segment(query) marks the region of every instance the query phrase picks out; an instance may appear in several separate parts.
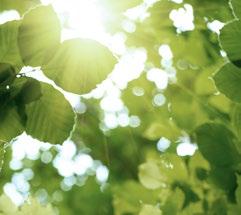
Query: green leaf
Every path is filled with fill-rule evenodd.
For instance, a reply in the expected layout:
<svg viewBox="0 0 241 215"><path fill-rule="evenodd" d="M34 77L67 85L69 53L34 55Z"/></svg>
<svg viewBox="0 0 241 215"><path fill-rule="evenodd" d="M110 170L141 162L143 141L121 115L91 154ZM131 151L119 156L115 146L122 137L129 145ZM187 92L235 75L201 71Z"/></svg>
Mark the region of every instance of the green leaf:
<svg viewBox="0 0 241 215"><path fill-rule="evenodd" d="M174 182L178 180L179 181L183 181L187 180L188 175L186 167L184 163L181 158L176 155L172 154L166 154L161 156L159 160L150 159L145 163L140 165L139 168L139 177L140 181L143 185L144 186L149 189L156 189L161 187L165 187L172 184ZM178 175L178 178L175 176Z"/></svg>
<svg viewBox="0 0 241 215"><path fill-rule="evenodd" d="M196 131L197 142L199 149L204 157L205 158L212 164L219 167L230 166L236 164L240 160L240 156L238 153L236 146L235 138L234 134L223 125L219 124L211 123L206 123L197 128Z"/></svg>
<svg viewBox="0 0 241 215"><path fill-rule="evenodd" d="M208 103L218 110L224 113L230 113L231 106L231 102L230 99L229 99L223 94L215 94L211 96L210 96L208 101L210 102Z"/></svg>
<svg viewBox="0 0 241 215"><path fill-rule="evenodd" d="M197 97L197 95L193 94L192 91L185 87L182 87L182 83L176 83L178 84L173 84L168 87L165 92L165 94L167 98L170 103L169 107L170 109L171 116L178 127L189 132L190 132L197 126L205 122L208 118L207 112L204 111L204 106ZM192 79L187 82L191 83Z"/></svg>
<svg viewBox="0 0 241 215"><path fill-rule="evenodd" d="M9 142L14 138L19 135L23 132L23 126L22 126L20 117L17 112L16 108L7 106L3 109L0 109L0 140L4 142Z"/></svg>
<svg viewBox="0 0 241 215"><path fill-rule="evenodd" d="M188 165L190 174L190 180L193 180L195 184L196 183L202 183L207 177L209 169L210 171L210 166L207 160L205 160L199 151L196 151L194 155L190 158Z"/></svg>
<svg viewBox="0 0 241 215"><path fill-rule="evenodd" d="M210 210L210 214L226 215L227 213L227 199L226 201L225 197L221 197L217 199L212 203Z"/></svg>
<svg viewBox="0 0 241 215"><path fill-rule="evenodd" d="M234 195L233 192L236 186L236 176L234 170L228 166L229 167L218 167L212 166L210 171L209 174L208 180L210 184L211 184L215 187L219 188L223 190L228 194L233 195L232 197L232 199Z"/></svg>
<svg viewBox="0 0 241 215"><path fill-rule="evenodd" d="M50 57L55 47L59 45L60 41L60 29L61 31L60 23L56 14L51 6L40 6L33 9L24 15L22 22L19 28L18 41L21 56L25 65L36 66L41 66L45 60Z"/></svg>
<svg viewBox="0 0 241 215"><path fill-rule="evenodd" d="M27 77L18 77L20 78L16 78L13 83L10 87L10 91L12 95L12 97L15 97L15 101L19 104L28 104L34 101L35 101L41 97L41 87L40 82L35 79Z"/></svg>
<svg viewBox="0 0 241 215"><path fill-rule="evenodd" d="M215 74L214 79L216 85L219 91L225 95L230 99L236 102L241 102L241 84L240 86L241 80L241 69L240 69L232 64L230 63L229 63L225 65Z"/></svg>
<svg viewBox="0 0 241 215"><path fill-rule="evenodd" d="M232 121L232 124L236 133L236 134L241 141L241 105L238 104L234 106L231 117Z"/></svg>
<svg viewBox="0 0 241 215"><path fill-rule="evenodd" d="M234 215L239 214L239 213L241 210L241 176L239 175L237 175L237 187L235 191L236 204L230 204L229 207L229 211L228 215Z"/></svg>
<svg viewBox="0 0 241 215"><path fill-rule="evenodd" d="M236 16L236 17L240 19L241 17L241 1L239 0L231 0L230 3L231 1L231 5L234 12Z"/></svg>
<svg viewBox="0 0 241 215"><path fill-rule="evenodd" d="M232 22L225 25L223 29L221 30L220 39L221 45L224 50L227 54L228 57L236 66L241 67L241 45L240 41L241 35L241 22L238 20L236 20Z"/></svg>
<svg viewBox="0 0 241 215"><path fill-rule="evenodd" d="M92 40L86 39L74 39L63 42L54 56L47 65L43 67L44 73L58 85L64 89L64 90L79 94L83 94L88 92L92 89L96 87L96 85L103 81L112 70L116 62L115 58L109 50L104 46Z"/></svg>
<svg viewBox="0 0 241 215"><path fill-rule="evenodd" d="M7 63L18 66L19 68L22 64L22 61L19 52L19 50L17 42L18 29L19 27L20 21L10 21L12 22L8 22L2 25L0 25L0 62L3 63Z"/></svg>
<svg viewBox="0 0 241 215"><path fill-rule="evenodd" d="M28 119L27 118L26 132L35 138L45 142L49 142L53 144L60 144L70 136L70 132L72 131L74 123L74 117L75 119L74 113L69 103L59 91L55 89L50 85L42 83L41 86L43 96L38 100L27 105L26 108L26 112Z"/></svg>
<svg viewBox="0 0 241 215"><path fill-rule="evenodd" d="M162 182L166 182L168 180L166 175L161 173L160 169L157 163L153 161L147 161L149 162L140 165L139 168L139 178L141 182L146 188L151 189L156 189L161 187L165 187L166 185L166 184Z"/></svg>
<svg viewBox="0 0 241 215"><path fill-rule="evenodd" d="M11 84L14 80L16 76L14 68L9 64L1 63L0 64L0 93L1 95L6 88L6 86Z"/></svg>

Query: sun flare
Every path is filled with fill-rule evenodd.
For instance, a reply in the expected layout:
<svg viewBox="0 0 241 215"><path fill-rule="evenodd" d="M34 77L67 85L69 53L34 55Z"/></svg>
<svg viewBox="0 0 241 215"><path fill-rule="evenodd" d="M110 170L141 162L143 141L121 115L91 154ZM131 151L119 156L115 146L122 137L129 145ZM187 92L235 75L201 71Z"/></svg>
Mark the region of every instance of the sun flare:
<svg viewBox="0 0 241 215"><path fill-rule="evenodd" d="M103 36L105 35L104 22L102 14L104 9L98 4L97 0L67 0L69 1L63 0L42 0L42 3L47 4L52 4L55 10L59 16L63 26L62 36L62 40L64 40L75 37L80 37L89 38L97 40L103 40Z"/></svg>

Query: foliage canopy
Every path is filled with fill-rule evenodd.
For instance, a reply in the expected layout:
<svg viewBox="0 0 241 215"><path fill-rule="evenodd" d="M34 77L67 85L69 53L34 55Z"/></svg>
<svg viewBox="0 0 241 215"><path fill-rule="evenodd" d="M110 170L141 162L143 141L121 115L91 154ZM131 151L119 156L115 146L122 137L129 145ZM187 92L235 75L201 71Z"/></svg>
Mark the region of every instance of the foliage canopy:
<svg viewBox="0 0 241 215"><path fill-rule="evenodd" d="M21 19L6 22L0 25L0 136L1 184L2 190L9 195L9 189L15 186L17 194L26 199L29 194L33 196L19 207L15 206L4 194L0 197L0 214L6 215L17 214L58 214L155 215L223 214L232 215L241 214L241 42L241 4L239 0L189 0L179 1L159 0L155 1L127 0L120 1L98 0L99 4L107 8L104 23L108 35L125 35L125 53L116 53L105 43L89 38L81 38L61 39L68 19L62 20L53 5L43 5L37 1L26 0L22 2L10 0L0 0L0 14L10 10L17 10ZM46 149L39 147L37 153L40 158L31 158L26 151L16 159L16 151L22 151L25 144L18 146L19 135L32 138L30 148L38 141L49 143ZM124 86L118 86L115 78L122 80L125 73L135 70L133 53L139 53L142 57L137 60L137 68L141 71L126 81ZM145 17L132 18L127 14L139 9L144 10ZM112 108L110 103L106 102L111 94L117 95L118 102ZM73 105L69 96L78 96L78 107ZM182 23L177 20L189 13L189 18ZM217 30L210 27L215 24L224 26ZM132 57L123 65L123 59L128 59L128 54ZM18 167L9 168L15 163L22 164ZM122 109L112 110L118 107L122 103ZM65 146L68 153L62 154ZM39 71L45 79L40 79ZM192 149L192 153L188 153L188 147ZM112 88L104 88L109 84Z"/></svg>

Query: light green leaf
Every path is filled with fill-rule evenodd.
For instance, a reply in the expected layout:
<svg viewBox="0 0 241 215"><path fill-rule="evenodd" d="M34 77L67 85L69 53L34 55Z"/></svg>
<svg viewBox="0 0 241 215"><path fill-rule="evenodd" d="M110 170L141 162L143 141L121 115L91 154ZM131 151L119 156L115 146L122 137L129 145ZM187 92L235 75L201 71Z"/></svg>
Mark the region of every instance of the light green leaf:
<svg viewBox="0 0 241 215"><path fill-rule="evenodd" d="M0 25L0 62L3 63L8 63L19 67L22 65L22 61L19 52L19 50L17 42L18 29L19 27L20 21L10 21L12 22L8 22L2 25Z"/></svg>
<svg viewBox="0 0 241 215"><path fill-rule="evenodd" d="M162 215L162 213L160 209L151 205L144 205L141 210L139 214L140 215Z"/></svg>
<svg viewBox="0 0 241 215"><path fill-rule="evenodd" d="M144 186L149 189L156 189L162 187L166 187L176 181L186 181L188 176L187 170L185 165L181 158L174 154L166 154L161 156L159 160L153 159L148 160L146 163L140 165L139 168L139 179L140 181L143 185ZM178 175L178 178L175 176Z"/></svg>
<svg viewBox="0 0 241 215"><path fill-rule="evenodd" d="M56 84L63 88L64 90L79 94L83 94L88 92L92 89L96 87L96 85L103 81L112 70L116 62L115 58L109 50L104 46L92 40L84 39L73 39L64 42L59 48L54 56L47 65L42 68L44 72L50 79L54 80Z"/></svg>
<svg viewBox="0 0 241 215"><path fill-rule="evenodd" d="M235 164L240 160L240 156L238 153L235 143L235 138L234 134L223 125L219 124L211 123L206 123L197 128L196 131L197 142L199 149L204 157L205 158L212 164L220 167L229 166Z"/></svg>
<svg viewBox="0 0 241 215"><path fill-rule="evenodd" d="M36 66L41 66L45 60L49 57L51 57L51 55L56 46L58 46L60 42L60 23L56 14L51 6L40 6L33 9L26 13L19 28L18 43L20 51L23 61L25 65Z"/></svg>
<svg viewBox="0 0 241 215"><path fill-rule="evenodd" d="M218 110L219 110L224 113L230 113L231 105L232 104L229 98L228 98L223 94L215 94L211 96L210 95L208 102L209 100L209 104L216 108Z"/></svg>
<svg viewBox="0 0 241 215"><path fill-rule="evenodd" d="M232 22L225 25L223 29L221 30L220 39L221 45L224 50L227 54L228 58L236 65L240 67L241 67L241 45L240 41L241 35L241 22L238 20L236 20Z"/></svg>
<svg viewBox="0 0 241 215"><path fill-rule="evenodd" d="M167 185L163 182L165 182L168 180L166 175L161 173L160 169L157 163L153 161L148 161L148 162L143 164L139 166L139 177L140 181L146 188L151 189L156 189L161 187L165 187Z"/></svg>
<svg viewBox="0 0 241 215"><path fill-rule="evenodd" d="M221 68L218 73L215 74L214 79L216 85L219 91L225 95L230 99L236 102L241 102L241 84L240 86L241 80L241 69L240 69L232 64L230 63L228 63Z"/></svg>
<svg viewBox="0 0 241 215"><path fill-rule="evenodd" d="M74 123L74 113L69 103L59 91L55 89L50 85L42 83L41 86L43 96L38 100L27 105L26 108L26 112L28 119L27 118L26 132L35 138L45 142L49 142L53 144L60 144L70 136L70 132L72 131Z"/></svg>

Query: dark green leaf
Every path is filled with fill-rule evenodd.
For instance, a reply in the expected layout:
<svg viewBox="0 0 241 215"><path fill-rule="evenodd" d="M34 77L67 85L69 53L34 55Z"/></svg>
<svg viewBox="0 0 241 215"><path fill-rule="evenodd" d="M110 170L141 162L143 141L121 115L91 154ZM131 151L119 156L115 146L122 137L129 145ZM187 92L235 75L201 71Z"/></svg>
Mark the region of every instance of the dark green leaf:
<svg viewBox="0 0 241 215"><path fill-rule="evenodd" d="M236 179L235 172L229 167L212 167L210 172L208 180L209 180L210 184L214 185L214 187L216 187L220 188L226 192L227 194L232 196L233 199L234 195L233 192L236 186Z"/></svg>
<svg viewBox="0 0 241 215"><path fill-rule="evenodd" d="M221 30L220 39L221 45L224 50L227 54L228 58L236 65L240 67L241 67L241 45L240 41L241 35L241 21L237 20L235 21L234 21L225 25L223 29Z"/></svg>
<svg viewBox="0 0 241 215"><path fill-rule="evenodd" d="M41 89L40 82L32 78L24 77L19 77L21 78L16 78L13 84L10 88L11 93L13 97L15 97L17 103L26 104L28 104L40 98L42 94L41 93Z"/></svg>
<svg viewBox="0 0 241 215"><path fill-rule="evenodd" d="M238 136L241 141L241 106L238 104L236 105L235 106L232 113L231 120L232 118L232 123L237 136Z"/></svg>
<svg viewBox="0 0 241 215"><path fill-rule="evenodd" d="M14 80L16 76L14 68L9 64L1 63L0 64L0 91L5 90L7 85L10 85Z"/></svg>
<svg viewBox="0 0 241 215"><path fill-rule="evenodd" d="M223 125L219 124L210 123L206 123L197 128L196 131L197 142L199 149L204 157L205 158L212 164L220 167L233 165L240 161L240 156L238 153L236 146L235 138L234 134Z"/></svg>
<svg viewBox="0 0 241 215"><path fill-rule="evenodd" d="M219 70L218 73L215 74L214 79L216 85L219 91L225 95L230 99L236 102L241 102L241 69L240 69L232 64L230 63L228 63Z"/></svg>

